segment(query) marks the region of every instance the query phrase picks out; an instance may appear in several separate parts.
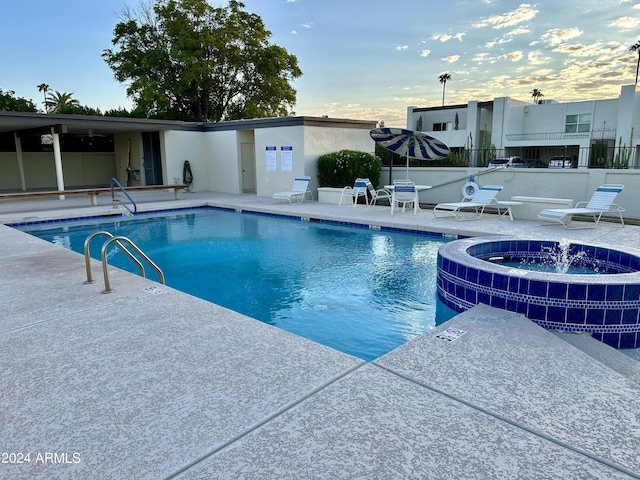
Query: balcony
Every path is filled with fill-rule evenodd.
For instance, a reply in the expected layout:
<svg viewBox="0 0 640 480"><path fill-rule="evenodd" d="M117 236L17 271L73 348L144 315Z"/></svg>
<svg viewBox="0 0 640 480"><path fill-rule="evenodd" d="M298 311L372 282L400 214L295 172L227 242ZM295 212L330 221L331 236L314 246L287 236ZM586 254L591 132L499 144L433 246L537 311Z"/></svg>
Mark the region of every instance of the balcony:
<svg viewBox="0 0 640 480"><path fill-rule="evenodd" d="M572 133L558 132L549 132L547 133L530 133L508 134L505 135L507 141L538 141L561 140L571 140L588 139L595 133L602 133L600 132L576 132ZM615 138L615 132L613 138Z"/></svg>

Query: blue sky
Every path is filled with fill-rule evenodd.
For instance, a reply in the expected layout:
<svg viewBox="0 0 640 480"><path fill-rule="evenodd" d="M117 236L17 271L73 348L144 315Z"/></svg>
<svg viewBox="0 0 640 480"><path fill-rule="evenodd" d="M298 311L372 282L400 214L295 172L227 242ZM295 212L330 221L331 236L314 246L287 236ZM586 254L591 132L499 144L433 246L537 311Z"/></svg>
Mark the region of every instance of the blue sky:
<svg viewBox="0 0 640 480"><path fill-rule="evenodd" d="M532 89L539 88L547 99L570 101L618 97L621 85L634 84L637 55L627 51L640 37L640 0L583 0L576 2L557 0L532 3L500 0L435 1L413 0L244 0L246 10L260 15L272 34L271 41L296 55L304 75L293 84L299 93L295 114L384 121L387 126L404 126L407 105L426 107L442 105L442 89L438 76L446 71L452 76L446 85L445 104L458 104L473 100L486 101L503 95L530 102ZM123 85L118 83L100 55L111 44L113 30L125 5L136 8L140 0L0 0L0 90L14 90L17 96L43 102L36 85L47 82L53 90L72 92L81 104L106 110L119 107L132 108ZM218 7L227 3L215 0L210 2Z"/></svg>

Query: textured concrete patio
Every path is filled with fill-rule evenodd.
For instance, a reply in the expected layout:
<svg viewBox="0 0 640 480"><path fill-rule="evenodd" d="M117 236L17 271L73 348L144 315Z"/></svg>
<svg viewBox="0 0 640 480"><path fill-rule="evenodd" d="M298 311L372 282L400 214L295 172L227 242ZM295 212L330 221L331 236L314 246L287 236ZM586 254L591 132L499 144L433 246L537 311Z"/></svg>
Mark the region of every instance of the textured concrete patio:
<svg viewBox="0 0 640 480"><path fill-rule="evenodd" d="M105 296L101 279L87 286L82 256L0 224L0 298L4 311L0 327L0 479L115 478L386 478L520 478L529 479L640 478L640 415L637 405L640 392L640 365L631 351L627 356L583 335L550 333L521 316L484 306L474 308L373 362L366 362L135 275L114 269L111 276L115 292ZM490 215L473 223L434 218L430 211L389 215L389 207L350 207L307 202L298 206L249 195L186 193L177 202L169 192L153 192L135 197L142 211L210 204L239 209L464 235L512 235L636 246L640 228L602 225L598 229L573 231ZM87 197L0 202L0 223L115 214L108 197L99 198L99 206L91 207ZM465 333L452 341L440 338L445 328L457 328ZM29 463L9 454L30 454Z"/></svg>

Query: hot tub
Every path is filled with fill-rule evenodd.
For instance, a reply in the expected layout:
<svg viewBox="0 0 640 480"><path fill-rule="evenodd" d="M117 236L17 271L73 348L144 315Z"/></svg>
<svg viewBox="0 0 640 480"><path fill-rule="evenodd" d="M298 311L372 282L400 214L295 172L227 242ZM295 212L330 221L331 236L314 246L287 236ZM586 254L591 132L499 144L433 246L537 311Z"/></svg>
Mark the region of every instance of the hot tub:
<svg viewBox="0 0 640 480"><path fill-rule="evenodd" d="M522 314L542 327L552 330L588 332L595 338L615 348L640 348L640 251L628 248L614 248L566 241L566 253L571 258L580 258L580 267L597 270L597 274L547 272L502 265L503 260L536 262L561 248L561 242L494 237L460 239L443 245L438 250L437 287L439 296L446 305L460 312L480 303Z"/></svg>

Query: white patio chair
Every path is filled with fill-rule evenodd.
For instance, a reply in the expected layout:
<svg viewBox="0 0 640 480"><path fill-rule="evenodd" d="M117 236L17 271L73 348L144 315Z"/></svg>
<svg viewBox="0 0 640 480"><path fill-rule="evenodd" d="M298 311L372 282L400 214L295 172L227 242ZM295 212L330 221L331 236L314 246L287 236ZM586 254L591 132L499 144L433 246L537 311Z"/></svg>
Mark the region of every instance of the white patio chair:
<svg viewBox="0 0 640 480"><path fill-rule="evenodd" d="M578 202L574 208L558 209L546 209L541 211L538 216L538 220L541 225L546 225L561 224L563 227L571 229L588 228L595 228L598 224L603 214L608 213L617 213L622 227L624 227L624 221L622 216L623 208L613 202L625 186L618 184L604 184L597 188L590 200ZM572 223L572 219L576 215L590 217L594 223L582 222L579 227Z"/></svg>
<svg viewBox="0 0 640 480"><path fill-rule="evenodd" d="M415 187L415 183L409 180L394 180L394 187L391 204L391 214L393 215L395 207L402 208L403 214L408 207L413 207L415 215L417 212L417 193Z"/></svg>
<svg viewBox="0 0 640 480"><path fill-rule="evenodd" d="M385 199L391 202L392 194L390 190L382 188L383 189L376 189L370 181L369 179L366 179L366 183L368 192L371 197L370 205L375 205L379 199Z"/></svg>
<svg viewBox="0 0 640 480"><path fill-rule="evenodd" d="M369 182L369 178L357 178L354 183L353 187L349 186L345 186L342 191L340 198L339 205L341 205L345 197L351 197L353 201L354 208L357 205L359 197L364 197L367 205L369 204L367 194L367 182Z"/></svg>

